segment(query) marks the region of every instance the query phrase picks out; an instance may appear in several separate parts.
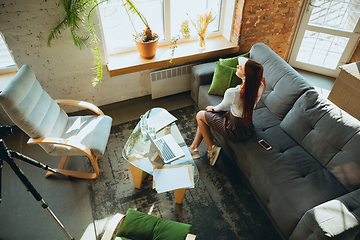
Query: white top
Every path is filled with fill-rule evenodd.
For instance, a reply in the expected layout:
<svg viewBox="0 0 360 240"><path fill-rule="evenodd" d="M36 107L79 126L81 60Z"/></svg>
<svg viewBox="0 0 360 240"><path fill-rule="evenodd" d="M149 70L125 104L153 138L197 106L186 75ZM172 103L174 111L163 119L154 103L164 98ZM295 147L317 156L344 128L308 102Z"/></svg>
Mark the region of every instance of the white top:
<svg viewBox="0 0 360 240"><path fill-rule="evenodd" d="M241 98L240 100L240 92L241 88L245 85L241 84L243 85L237 85L236 87L227 89L224 95L224 97L221 103L214 107L214 110L217 111L224 109L230 106L231 113L236 117L242 117L243 115L243 102ZM255 104L254 109L260 100L265 89L266 85L265 86L265 81L261 81L261 83L258 91L258 95Z"/></svg>

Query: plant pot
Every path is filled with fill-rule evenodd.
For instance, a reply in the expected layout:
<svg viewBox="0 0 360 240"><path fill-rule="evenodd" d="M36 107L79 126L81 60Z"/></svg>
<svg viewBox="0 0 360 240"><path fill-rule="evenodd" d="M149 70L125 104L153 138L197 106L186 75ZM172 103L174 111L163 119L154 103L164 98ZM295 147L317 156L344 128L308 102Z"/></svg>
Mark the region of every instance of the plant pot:
<svg viewBox="0 0 360 240"><path fill-rule="evenodd" d="M158 41L159 39L158 37L155 41L149 42L140 42L135 40L137 48L139 52L141 57L146 59L150 59L154 57L155 56L158 45Z"/></svg>

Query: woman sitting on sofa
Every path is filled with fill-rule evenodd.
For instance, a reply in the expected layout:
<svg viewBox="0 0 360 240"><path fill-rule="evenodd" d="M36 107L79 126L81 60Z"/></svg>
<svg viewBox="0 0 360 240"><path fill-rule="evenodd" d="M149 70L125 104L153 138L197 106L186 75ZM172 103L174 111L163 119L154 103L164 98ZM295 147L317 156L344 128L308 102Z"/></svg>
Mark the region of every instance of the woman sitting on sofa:
<svg viewBox="0 0 360 240"><path fill-rule="evenodd" d="M243 83L233 88L226 89L222 102L216 106L207 106L206 111L202 110L197 113L196 118L198 126L195 138L189 149L194 159L200 158L198 147L203 139L204 139L208 149L208 156L210 160L210 164L213 166L217 159L221 149L222 148L214 145L210 130L210 127L226 139L231 141L236 142L249 138L254 132L254 127L252 123L252 117L254 108L261 98L266 86L265 79L263 76L263 66L259 63L253 60L242 57L239 57L236 75L242 79ZM226 111L222 110L230 106L230 111Z"/></svg>

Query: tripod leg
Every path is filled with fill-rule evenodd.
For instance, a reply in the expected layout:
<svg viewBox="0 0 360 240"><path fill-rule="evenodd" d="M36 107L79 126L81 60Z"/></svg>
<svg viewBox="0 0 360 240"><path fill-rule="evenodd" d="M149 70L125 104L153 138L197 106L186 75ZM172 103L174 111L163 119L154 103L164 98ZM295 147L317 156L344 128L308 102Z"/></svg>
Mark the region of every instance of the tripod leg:
<svg viewBox="0 0 360 240"><path fill-rule="evenodd" d="M45 170L48 170L48 175L50 171L50 173L55 174L61 175L67 177L69 176L63 174L59 172L55 169L50 168L48 165L41 163L33 159L22 154L11 150L7 150L7 151L10 155L12 158L16 158L23 161L28 163L36 167L41 168Z"/></svg>
<svg viewBox="0 0 360 240"><path fill-rule="evenodd" d="M67 236L68 239L74 240L74 238L72 238L70 234L67 232L62 224L51 210L52 209L48 208L47 203L43 200L41 200L40 203L43 207L49 214L58 225L66 236Z"/></svg>
<svg viewBox="0 0 360 240"><path fill-rule="evenodd" d="M22 171L16 164L13 159L7 156L2 160L5 160L10 166L14 172L21 181L25 186L27 189L33 196L41 205L50 215L58 225L67 237L68 239L73 240L74 240L68 232L67 232L62 224L48 207L47 203L43 200L41 196L27 178Z"/></svg>
<svg viewBox="0 0 360 240"><path fill-rule="evenodd" d="M67 160L68 156L62 156L61 160L58 166L58 169L63 169ZM48 177L55 174L54 172L50 171L48 171L45 176L45 178L49 178Z"/></svg>

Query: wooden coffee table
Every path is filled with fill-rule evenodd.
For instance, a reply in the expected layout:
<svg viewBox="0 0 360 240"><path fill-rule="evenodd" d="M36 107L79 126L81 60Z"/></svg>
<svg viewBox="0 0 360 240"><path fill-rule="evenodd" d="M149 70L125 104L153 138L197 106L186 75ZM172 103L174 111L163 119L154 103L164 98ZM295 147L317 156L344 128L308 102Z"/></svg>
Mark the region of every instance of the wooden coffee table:
<svg viewBox="0 0 360 240"><path fill-rule="evenodd" d="M171 134L185 153L185 156L179 159L173 161L167 164L163 163L160 157L156 157L156 151L151 147L150 142L147 136L142 134L139 121L126 143L122 152L123 157L129 164L135 188L140 189L142 182L148 174L153 175L154 168L163 168L181 166L192 166L192 176L195 185L199 179L199 173L195 163L181 134L175 122L156 133L156 138L160 137L166 134ZM186 188L174 190L176 203L181 204L185 194ZM153 108L145 113L146 119L164 110L163 108ZM148 159L152 159L152 162Z"/></svg>

